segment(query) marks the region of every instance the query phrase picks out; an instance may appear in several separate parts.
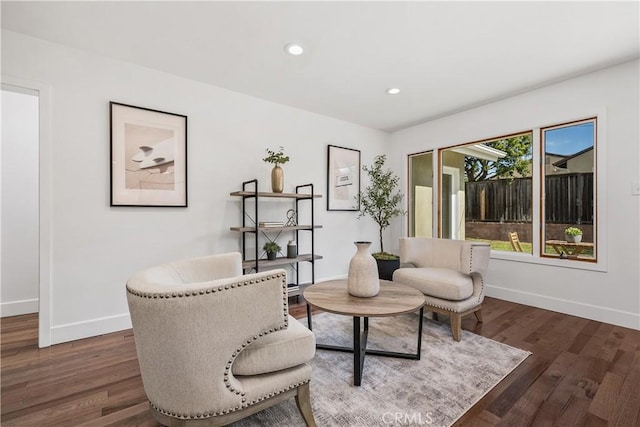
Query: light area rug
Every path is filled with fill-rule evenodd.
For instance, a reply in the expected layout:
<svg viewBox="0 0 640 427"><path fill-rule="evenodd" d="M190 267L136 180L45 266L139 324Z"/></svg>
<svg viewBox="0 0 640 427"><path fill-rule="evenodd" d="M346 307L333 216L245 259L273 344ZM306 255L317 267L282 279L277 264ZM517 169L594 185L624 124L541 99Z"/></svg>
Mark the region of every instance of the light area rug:
<svg viewBox="0 0 640 427"><path fill-rule="evenodd" d="M317 350L312 362L311 399L313 411L318 427L330 427L413 426L417 425L450 426L532 353L465 331L460 342L453 341L448 324L435 322L424 318L421 360L412 360L366 355L361 387L353 387L353 354L326 350ZM417 313L392 317L370 318L368 348L411 353L416 353L418 318ZM313 315L313 327L318 343L352 346L353 318L327 313ZM266 426L293 427L304 426L304 422L297 409L294 398L235 423L233 427Z"/></svg>

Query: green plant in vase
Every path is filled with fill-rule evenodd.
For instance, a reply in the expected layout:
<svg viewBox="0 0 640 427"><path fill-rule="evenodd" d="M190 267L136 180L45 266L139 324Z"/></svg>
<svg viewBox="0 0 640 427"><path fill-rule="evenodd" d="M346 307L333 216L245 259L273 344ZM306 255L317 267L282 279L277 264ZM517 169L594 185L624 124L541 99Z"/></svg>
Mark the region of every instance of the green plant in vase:
<svg viewBox="0 0 640 427"><path fill-rule="evenodd" d="M277 254L281 249L280 244L279 246L277 242L272 241L268 241L263 245L263 249L266 253L267 255L267 259L271 260L275 259Z"/></svg>
<svg viewBox="0 0 640 427"><path fill-rule="evenodd" d="M271 179L272 191L275 193L282 193L284 188L284 172L280 165L284 164L290 160L289 156L284 154L284 149L281 145L278 152L266 148L267 156L262 161L273 164L274 166L271 173Z"/></svg>

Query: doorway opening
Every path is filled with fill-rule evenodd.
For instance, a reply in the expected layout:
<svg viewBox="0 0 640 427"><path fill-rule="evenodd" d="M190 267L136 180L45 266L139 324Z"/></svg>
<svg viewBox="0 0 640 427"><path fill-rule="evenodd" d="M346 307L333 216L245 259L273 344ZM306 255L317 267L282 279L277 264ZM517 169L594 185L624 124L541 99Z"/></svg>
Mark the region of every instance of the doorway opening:
<svg viewBox="0 0 640 427"><path fill-rule="evenodd" d="M50 329L50 194L48 186L50 182L49 115L48 109L50 88L43 84L2 75L2 83L0 87L2 128L1 171L1 223L2 235L0 252L1 270L0 312L2 317L37 314L39 347L47 347L51 344Z"/></svg>

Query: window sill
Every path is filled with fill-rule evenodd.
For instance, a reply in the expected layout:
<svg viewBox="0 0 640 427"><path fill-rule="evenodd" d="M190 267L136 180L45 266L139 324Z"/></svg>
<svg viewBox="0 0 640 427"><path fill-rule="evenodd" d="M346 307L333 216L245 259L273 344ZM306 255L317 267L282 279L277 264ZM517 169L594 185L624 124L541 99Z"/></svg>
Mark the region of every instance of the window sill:
<svg viewBox="0 0 640 427"><path fill-rule="evenodd" d="M555 267L604 272L608 271L607 266L601 261L595 262L575 260L576 259L563 259L548 257L535 256L528 253L516 253L492 250L491 253L491 258L510 261L544 265Z"/></svg>

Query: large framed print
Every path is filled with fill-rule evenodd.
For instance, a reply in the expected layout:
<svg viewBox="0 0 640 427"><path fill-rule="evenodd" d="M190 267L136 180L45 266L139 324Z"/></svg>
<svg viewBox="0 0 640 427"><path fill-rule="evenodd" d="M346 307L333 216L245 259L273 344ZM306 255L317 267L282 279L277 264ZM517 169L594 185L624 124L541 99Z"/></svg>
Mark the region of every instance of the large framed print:
<svg viewBox="0 0 640 427"><path fill-rule="evenodd" d="M187 116L138 107L114 102L110 102L111 186L111 206L140 206L187 207Z"/></svg>
<svg viewBox="0 0 640 427"><path fill-rule="evenodd" d="M360 191L360 184L361 154L359 150L329 145L328 150L327 200L327 210L332 211L360 211L358 195Z"/></svg>

